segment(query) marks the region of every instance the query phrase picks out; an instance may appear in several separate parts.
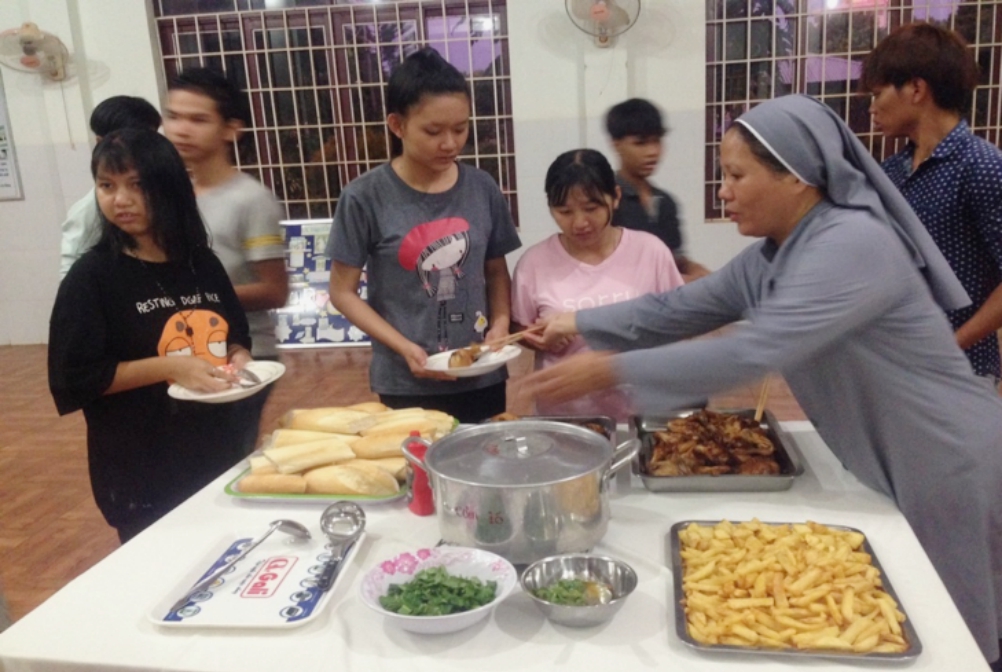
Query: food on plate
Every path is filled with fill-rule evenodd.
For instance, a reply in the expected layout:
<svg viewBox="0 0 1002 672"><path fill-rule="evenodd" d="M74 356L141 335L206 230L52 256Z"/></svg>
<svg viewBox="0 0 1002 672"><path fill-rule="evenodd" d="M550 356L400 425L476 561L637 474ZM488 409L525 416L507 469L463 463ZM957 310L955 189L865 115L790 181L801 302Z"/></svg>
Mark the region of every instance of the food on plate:
<svg viewBox="0 0 1002 672"><path fill-rule="evenodd" d="M488 419L492 422L496 422L515 421L521 419L519 415L505 411L501 413L495 415Z"/></svg>
<svg viewBox="0 0 1002 672"><path fill-rule="evenodd" d="M244 493L265 494L301 494L307 491L307 483L304 477L298 474L273 474L251 474L246 476L239 481L239 490Z"/></svg>
<svg viewBox="0 0 1002 672"><path fill-rule="evenodd" d="M361 459L357 458L343 463L349 466L359 466L363 468L369 468L374 467L379 468L385 471L395 478L398 482L402 483L406 481L408 466L406 458L402 457L385 457L387 458L369 459Z"/></svg>
<svg viewBox="0 0 1002 672"><path fill-rule="evenodd" d="M450 356L448 364L449 368L463 368L471 366L479 357L488 350L479 343L474 343L467 347L455 350Z"/></svg>
<svg viewBox="0 0 1002 672"><path fill-rule="evenodd" d="M689 416L669 421L667 430L651 433L654 443L647 466L647 474L657 476L719 475L728 474L759 475L779 475L781 470L774 456L776 447L757 421L737 415L701 410Z"/></svg>
<svg viewBox="0 0 1002 672"><path fill-rule="evenodd" d="M263 441L261 452L249 457L250 473L237 482L236 489L245 493L313 494L391 496L398 493L409 471L400 446L415 430L427 439L434 440L451 432L457 423L454 417L440 411L415 408L391 410L377 402L366 402L352 407L293 410L283 418L284 427L276 430ZM304 481L271 479L246 481L251 476L279 475L299 474ZM327 427L330 431L322 431L317 427ZM284 483L288 490L280 490ZM350 428L354 433L344 434ZM335 466L346 469L328 469Z"/></svg>
<svg viewBox="0 0 1002 672"><path fill-rule="evenodd" d="M754 520L737 524L724 521L711 527L694 523L679 532L683 572L683 601L689 635L700 644L863 653L902 653L909 647L900 624L906 619L893 598L882 589L882 579L869 554L861 550L865 539L862 533L832 529L818 523L771 525Z"/></svg>
<svg viewBox="0 0 1002 672"><path fill-rule="evenodd" d="M612 596L611 587L606 583L592 580L570 579L561 579L551 585L533 590L532 594L541 599L554 604L574 606L591 606L609 602Z"/></svg>
<svg viewBox="0 0 1002 672"><path fill-rule="evenodd" d="M359 495L383 497L399 493L400 485L396 479L385 470L374 465L370 468L363 468L358 465L337 464L313 469L303 474L306 481L306 493L311 494Z"/></svg>
<svg viewBox="0 0 1002 672"><path fill-rule="evenodd" d="M377 401L372 401L352 405L345 408L352 410L358 410L370 413L378 413L390 410L389 407Z"/></svg>
<svg viewBox="0 0 1002 672"><path fill-rule="evenodd" d="M353 459L356 455L348 444L336 438L330 438L279 447L266 448L263 452L264 456L274 464L278 472L284 474L297 473L315 467Z"/></svg>
<svg viewBox="0 0 1002 672"><path fill-rule="evenodd" d="M375 424L374 414L369 412L340 407L300 409L288 411L283 417L281 421L282 426L286 428L345 434L357 434L360 428L359 423Z"/></svg>
<svg viewBox="0 0 1002 672"><path fill-rule="evenodd" d="M434 567L418 571L410 582L402 584L390 584L387 594L379 598L381 606L389 611L404 615L421 616L437 616L469 611L488 604L494 600L497 592L497 581L484 582L477 578L466 578L452 575L443 567Z"/></svg>
<svg viewBox="0 0 1002 672"><path fill-rule="evenodd" d="M360 438L358 434L342 434L327 432L281 428L277 428L270 436L266 443L265 447L279 447L330 438L337 438L350 446L352 443Z"/></svg>

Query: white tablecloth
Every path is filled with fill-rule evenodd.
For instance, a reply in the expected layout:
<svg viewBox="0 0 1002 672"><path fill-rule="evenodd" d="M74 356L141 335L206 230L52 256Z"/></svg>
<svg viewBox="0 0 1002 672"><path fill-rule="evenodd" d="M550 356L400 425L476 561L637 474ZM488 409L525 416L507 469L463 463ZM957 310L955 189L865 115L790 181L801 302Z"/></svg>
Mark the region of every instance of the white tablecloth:
<svg viewBox="0 0 1002 672"><path fill-rule="evenodd" d="M908 524L890 500L864 487L839 464L807 422L785 425L804 456L807 470L789 491L773 493L659 494L646 492L636 480L629 488L620 483L612 497L612 517L606 537L596 551L624 558L639 574L639 586L613 621L602 627L578 630L551 625L519 590L498 607L491 619L458 634L422 637L393 629L361 602L356 590L362 571L397 553L435 544L439 538L436 518L413 516L402 502L368 507L368 536L354 563L347 568L326 611L312 622L290 630L167 630L148 621L147 613L222 536L260 532L276 517L299 519L316 534L322 505L248 502L229 498L222 488L238 471L231 470L138 537L97 564L0 636L0 665L6 672L109 669L265 672L326 670L380 672L554 670L617 672L654 668L677 671L831 669L859 669L859 665L745 654L707 654L691 650L674 636L672 577L664 554L665 535L673 523L688 519L761 519L765 521L815 521L857 527L865 532L924 644L924 653L907 669L975 672L989 669Z"/></svg>

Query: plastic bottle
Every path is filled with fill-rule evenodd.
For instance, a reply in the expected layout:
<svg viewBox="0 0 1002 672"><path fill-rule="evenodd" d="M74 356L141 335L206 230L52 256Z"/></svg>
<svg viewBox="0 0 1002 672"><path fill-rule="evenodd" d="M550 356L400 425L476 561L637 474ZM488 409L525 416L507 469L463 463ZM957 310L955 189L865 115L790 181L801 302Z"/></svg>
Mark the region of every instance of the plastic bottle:
<svg viewBox="0 0 1002 672"><path fill-rule="evenodd" d="M426 471L411 463L412 475L410 498L408 506L411 511L417 515L425 516L433 514L435 510L432 492ZM422 460L425 458L427 447L422 441L410 440L408 447L409 451L416 457ZM420 433L412 430L411 437L420 437Z"/></svg>

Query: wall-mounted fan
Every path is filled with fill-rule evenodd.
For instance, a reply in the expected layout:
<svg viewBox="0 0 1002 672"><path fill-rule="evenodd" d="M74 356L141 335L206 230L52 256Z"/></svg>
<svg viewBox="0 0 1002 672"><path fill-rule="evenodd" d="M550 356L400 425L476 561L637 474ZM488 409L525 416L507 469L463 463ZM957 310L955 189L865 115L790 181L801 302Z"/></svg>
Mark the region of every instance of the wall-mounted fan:
<svg viewBox="0 0 1002 672"><path fill-rule="evenodd" d="M60 39L54 35L41 31L35 23L26 22L21 27L0 32L0 64L21 71L37 73L52 81L63 81L67 76L68 51Z"/></svg>
<svg viewBox="0 0 1002 672"><path fill-rule="evenodd" d="M615 37L623 33L636 23L641 9L641 0L565 0L565 7L568 15L576 27L594 37L597 46L606 47L611 45Z"/></svg>

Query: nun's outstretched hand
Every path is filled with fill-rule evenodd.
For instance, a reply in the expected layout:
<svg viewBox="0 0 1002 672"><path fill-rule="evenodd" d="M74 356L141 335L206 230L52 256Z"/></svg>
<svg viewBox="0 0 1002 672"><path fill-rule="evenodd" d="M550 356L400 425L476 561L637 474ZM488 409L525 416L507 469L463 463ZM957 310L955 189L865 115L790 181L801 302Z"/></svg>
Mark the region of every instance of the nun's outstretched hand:
<svg viewBox="0 0 1002 672"><path fill-rule="evenodd" d="M552 366L528 376L525 381L525 391L530 396L553 404L565 402L598 391L610 388L619 384L613 363L615 352L586 352L568 358Z"/></svg>

